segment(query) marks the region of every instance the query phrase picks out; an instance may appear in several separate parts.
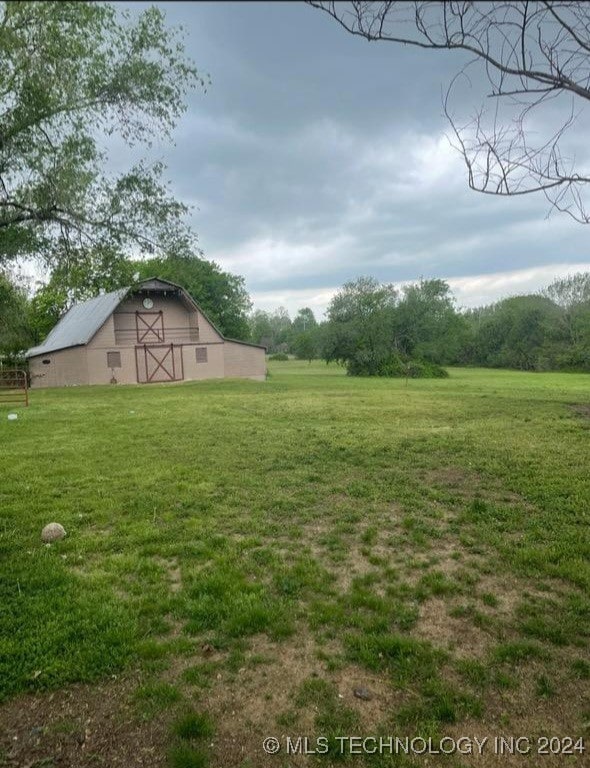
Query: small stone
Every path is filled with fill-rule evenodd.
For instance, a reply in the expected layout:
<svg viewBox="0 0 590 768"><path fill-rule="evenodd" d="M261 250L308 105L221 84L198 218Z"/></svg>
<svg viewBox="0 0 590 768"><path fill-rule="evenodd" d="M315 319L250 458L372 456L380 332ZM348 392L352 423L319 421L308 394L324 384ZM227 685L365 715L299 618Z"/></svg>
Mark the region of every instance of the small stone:
<svg viewBox="0 0 590 768"><path fill-rule="evenodd" d="M41 533L41 537L43 542L48 543L62 539L66 536L66 532L64 528L61 524L53 522L49 524L44 527Z"/></svg>
<svg viewBox="0 0 590 768"><path fill-rule="evenodd" d="M365 687L360 686L353 689L354 696L362 700L367 701L371 700L373 697L372 693Z"/></svg>

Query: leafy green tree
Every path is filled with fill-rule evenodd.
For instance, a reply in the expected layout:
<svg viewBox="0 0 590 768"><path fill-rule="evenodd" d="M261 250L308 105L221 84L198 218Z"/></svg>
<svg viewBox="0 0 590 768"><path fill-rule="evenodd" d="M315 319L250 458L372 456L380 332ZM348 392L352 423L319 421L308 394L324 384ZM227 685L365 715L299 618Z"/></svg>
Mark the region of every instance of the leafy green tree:
<svg viewBox="0 0 590 768"><path fill-rule="evenodd" d="M3 56L0 71L0 263L24 256L40 256L51 262L62 259L67 247L110 246L124 252L138 243L144 251L193 237L182 222L187 207L172 197L163 181L164 165L139 160L120 176L112 177L106 170L108 137L114 137L129 147L148 146L154 138L167 138L185 107L186 90L205 82L185 56L179 31L166 27L162 11L154 7L144 10L133 23L128 13L109 3L79 2L1 2L0 7L0 47Z"/></svg>
<svg viewBox="0 0 590 768"><path fill-rule="evenodd" d="M563 346L562 314L558 306L548 297L536 295L527 295L507 298L472 315L471 320L475 322L473 349L475 363L495 367L505 367L523 370L544 370L559 367L557 359Z"/></svg>
<svg viewBox="0 0 590 768"><path fill-rule="evenodd" d="M284 307L280 307L271 313L260 310L255 311L250 317L249 321L250 329L250 340L261 345L265 346L270 354L281 352L285 353L289 351L291 338L292 326L288 312Z"/></svg>
<svg viewBox="0 0 590 768"><path fill-rule="evenodd" d="M266 311L260 310L256 310L249 316L249 327L250 331L249 336L250 340L258 344L265 346L270 353L273 336L273 331L270 316Z"/></svg>
<svg viewBox="0 0 590 768"><path fill-rule="evenodd" d="M331 301L327 311L329 327L324 340L323 351L325 358L328 362L334 360L347 365L349 372L357 372L369 375L377 375L379 369L393 352L394 315L398 293L392 285L382 285L372 277L361 277L356 280L346 283Z"/></svg>
<svg viewBox="0 0 590 768"><path fill-rule="evenodd" d="M559 357L561 366L590 369L590 273L578 273L555 281L546 288L543 294L561 308L562 312L561 319L565 341L567 348L562 350Z"/></svg>
<svg viewBox="0 0 590 768"><path fill-rule="evenodd" d="M46 337L65 311L68 305L68 296L67 291L50 281L47 285L41 286L31 300L29 309L30 315L30 322L34 344L40 344Z"/></svg>
<svg viewBox="0 0 590 768"><path fill-rule="evenodd" d="M291 329L293 336L310 330L317 327L317 322L312 309L308 307L305 307L298 310L297 314L292 322Z"/></svg>
<svg viewBox="0 0 590 768"><path fill-rule="evenodd" d="M33 340L33 334L29 320L28 302L26 292L15 284L7 273L0 272L0 357L9 364L18 359L21 353L29 347Z"/></svg>
<svg viewBox="0 0 590 768"><path fill-rule="evenodd" d="M431 279L408 285L402 289L403 295L397 306L395 317L395 347L404 355L417 357L441 364L453 362L459 353L462 337L465 332L465 321L456 311L449 285L445 281L438 279Z"/></svg>
<svg viewBox="0 0 590 768"><path fill-rule="evenodd" d="M291 346L293 352L298 359L311 361L317 357L319 353L319 341L318 326L317 325L309 330L303 331L294 337Z"/></svg>

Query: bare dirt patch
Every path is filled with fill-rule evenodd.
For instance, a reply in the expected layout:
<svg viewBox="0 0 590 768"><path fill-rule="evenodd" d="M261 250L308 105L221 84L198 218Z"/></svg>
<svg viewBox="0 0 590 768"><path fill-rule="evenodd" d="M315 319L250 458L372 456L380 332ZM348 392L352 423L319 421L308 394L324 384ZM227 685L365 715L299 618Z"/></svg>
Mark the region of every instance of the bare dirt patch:
<svg viewBox="0 0 590 768"><path fill-rule="evenodd" d="M450 603L440 598L433 598L422 604L418 621L413 631L418 637L430 641L434 646L453 653L458 658L476 659L484 657L491 643L491 638L486 632L474 625L469 617L454 617L449 614Z"/></svg>
<svg viewBox="0 0 590 768"><path fill-rule="evenodd" d="M574 404L570 406L577 415L590 419L590 404Z"/></svg>
<svg viewBox="0 0 590 768"><path fill-rule="evenodd" d="M481 720L465 721L446 730L447 734L456 738L463 735L477 735L479 739L487 737L488 741L482 755L471 759L478 768L528 768L532 765L550 768L562 768L566 766L588 766L588 752L589 724L587 720L590 703L590 682L563 678L554 680L557 690L556 696L541 699L535 691L535 682L544 669L540 664L530 664L518 674L518 686L515 690L494 691L486 697L484 715ZM583 737L586 751L572 754L539 754L544 745L540 738L544 736L561 739L558 749L567 749L570 743L563 737L570 737L575 741ZM505 749L502 755L494 740L499 737L512 738L524 737L529 740L522 743L523 750L530 746L530 754L509 754Z"/></svg>
<svg viewBox="0 0 590 768"><path fill-rule="evenodd" d="M265 755L262 746L263 738L275 735L283 744L286 737L309 736L311 740L317 732L314 721L318 711L312 704L294 708L295 698L303 682L315 679L325 680L335 687L338 701L357 713L362 732L370 734L402 703L401 694L393 689L387 678L348 664L329 671L325 661L318 656L318 651L337 655L339 651L338 643L318 645L312 635L302 632L292 641L275 644L262 635L253 640L248 656L263 657L266 663L246 666L237 673L239 680L229 683L222 679L203 701L216 725L213 752L213 765L218 766L240 766L246 760L257 766L277 766L277 757ZM289 765L309 764L312 758L298 755L289 757ZM370 700L361 700L355 696L354 690L361 687L369 690ZM286 726L280 717L294 711L297 720Z"/></svg>
<svg viewBox="0 0 590 768"><path fill-rule="evenodd" d="M124 765L130 768L148 768L165 764L168 727L161 717L148 723L138 721L129 702L130 695L138 683L132 677L96 685L76 685L56 692L24 695L0 706L0 765L10 768L31 768L36 765L52 767L77 768Z"/></svg>

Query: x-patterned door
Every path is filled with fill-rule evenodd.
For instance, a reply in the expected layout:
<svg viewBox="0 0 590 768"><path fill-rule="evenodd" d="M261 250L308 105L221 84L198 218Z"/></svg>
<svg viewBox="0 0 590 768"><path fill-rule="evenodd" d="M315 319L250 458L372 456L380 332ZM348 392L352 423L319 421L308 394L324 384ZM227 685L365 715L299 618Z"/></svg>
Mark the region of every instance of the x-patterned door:
<svg viewBox="0 0 590 768"><path fill-rule="evenodd" d="M137 375L139 383L147 383L171 381L177 381L183 378L181 354L182 348L173 344L168 345L145 345L141 347L136 347L136 355Z"/></svg>
<svg viewBox="0 0 590 768"><path fill-rule="evenodd" d="M164 332L163 311L151 312L141 312L137 311L136 316L137 344L148 344L161 343L165 341Z"/></svg>

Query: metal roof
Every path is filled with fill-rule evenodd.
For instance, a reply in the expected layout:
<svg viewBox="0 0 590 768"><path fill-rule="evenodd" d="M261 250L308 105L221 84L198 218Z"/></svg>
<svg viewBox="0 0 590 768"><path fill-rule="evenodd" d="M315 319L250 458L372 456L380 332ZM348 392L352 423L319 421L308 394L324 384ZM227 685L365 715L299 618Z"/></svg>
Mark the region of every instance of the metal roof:
<svg viewBox="0 0 590 768"><path fill-rule="evenodd" d="M59 321L41 345L29 349L26 354L27 358L75 346L87 344L115 309L128 292L130 288L124 288L101 295L82 303L74 305Z"/></svg>

